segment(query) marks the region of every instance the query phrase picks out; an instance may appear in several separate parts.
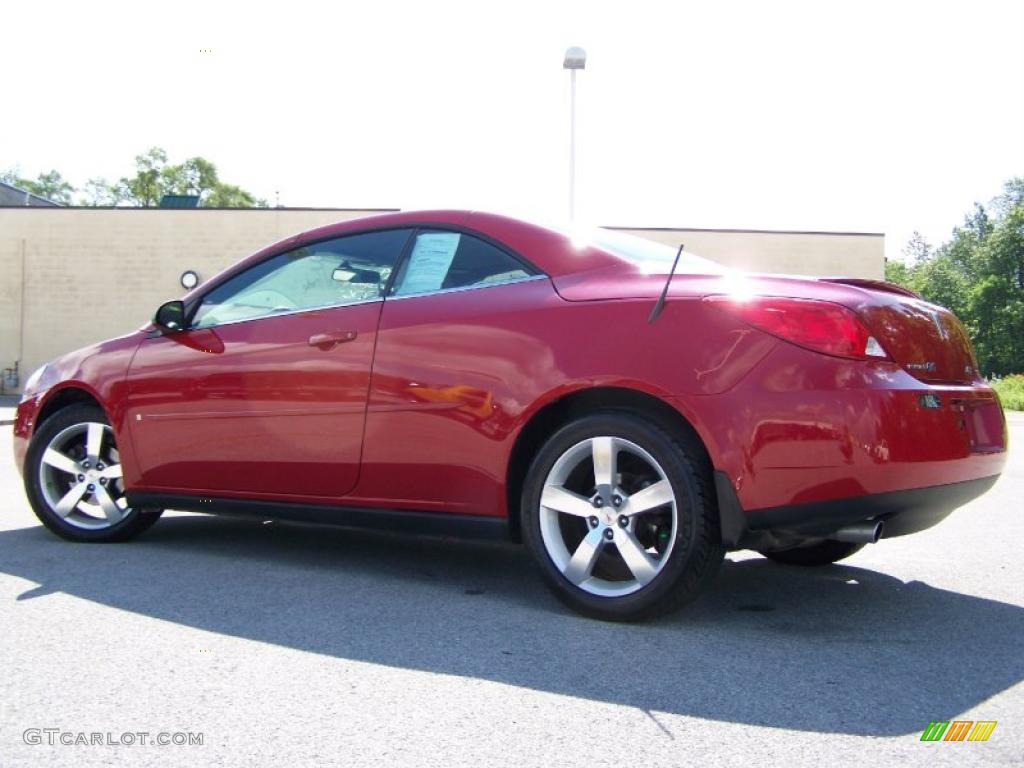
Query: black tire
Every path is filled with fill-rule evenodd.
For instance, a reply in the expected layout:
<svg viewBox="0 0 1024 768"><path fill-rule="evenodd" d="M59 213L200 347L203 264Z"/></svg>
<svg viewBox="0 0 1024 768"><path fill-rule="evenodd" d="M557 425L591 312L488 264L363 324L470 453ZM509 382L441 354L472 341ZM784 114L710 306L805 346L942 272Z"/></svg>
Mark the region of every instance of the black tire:
<svg viewBox="0 0 1024 768"><path fill-rule="evenodd" d="M849 557L862 549L865 544L843 542L832 540L826 540L812 545L772 551L759 551L762 555L769 559L782 564L815 567L829 565Z"/></svg>
<svg viewBox="0 0 1024 768"><path fill-rule="evenodd" d="M521 519L523 536L547 584L561 601L581 614L598 619L616 621L638 621L669 613L694 600L715 576L724 557L716 499L711 480L711 470L700 447L667 431L631 412L609 411L580 418L561 428L549 438L534 459L526 477L522 496ZM626 531L615 531L613 522L595 523L599 518L563 514L541 506L541 497L555 464L576 451L586 454L579 444L600 436L637 445L658 463L662 479L668 480L674 497L675 521L673 537L665 526L654 528L654 545L643 543L640 514L627 526L618 518L618 525ZM564 524L581 527L583 534L633 535L660 570L650 580L643 584L618 549L618 539L598 543L582 583L595 581L590 577L616 563L601 558L617 559L635 583L630 594L598 595L570 580L556 563L544 539L542 516L546 516L548 531L565 532ZM585 465L578 465L580 483L597 483L592 462L588 480ZM617 484L625 488L626 481L620 460L616 458ZM641 514L668 515L671 524L672 506L668 503L657 511ZM588 504L594 504L582 491L577 494ZM618 502L628 509L630 495ZM604 509L613 520L618 512ZM653 524L646 521L644 531L649 531ZM636 453L625 461L637 462ZM563 541L568 553L570 544Z"/></svg>
<svg viewBox="0 0 1024 768"><path fill-rule="evenodd" d="M82 542L116 542L133 538L152 526L162 514L162 510L148 509L133 509L118 505L112 514L124 516L112 523L107 515L99 516L103 510L99 494L105 493L104 501L118 501L123 495L122 481L116 476L97 478L80 497L67 515L60 515L53 500L61 494L90 481L81 465L72 472L63 469L55 470L49 462L44 467L43 456L54 441L70 435L59 452L65 460L88 462L87 447L89 423L106 426L98 453L99 463L89 468L94 472L102 470L108 473L119 464L116 443L109 421L102 409L94 405L75 404L58 411L37 427L28 447L24 470L24 485L28 499L37 517L49 530L65 539ZM91 515L83 510L90 500L97 514Z"/></svg>

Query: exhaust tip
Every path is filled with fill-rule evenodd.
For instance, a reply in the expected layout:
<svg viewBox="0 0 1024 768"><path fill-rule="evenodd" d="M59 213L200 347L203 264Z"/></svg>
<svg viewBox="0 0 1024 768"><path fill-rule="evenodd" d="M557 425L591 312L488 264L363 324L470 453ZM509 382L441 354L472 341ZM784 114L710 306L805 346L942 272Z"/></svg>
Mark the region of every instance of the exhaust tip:
<svg viewBox="0 0 1024 768"><path fill-rule="evenodd" d="M870 544L876 543L882 536L884 529L884 521L867 521L867 522L845 527L836 531L830 538L840 541L849 543Z"/></svg>

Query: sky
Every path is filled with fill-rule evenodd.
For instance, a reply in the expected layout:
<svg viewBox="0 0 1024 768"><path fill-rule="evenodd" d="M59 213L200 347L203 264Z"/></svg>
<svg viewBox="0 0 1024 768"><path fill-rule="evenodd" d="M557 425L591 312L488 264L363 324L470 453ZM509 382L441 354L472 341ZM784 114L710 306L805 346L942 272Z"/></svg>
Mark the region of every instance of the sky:
<svg viewBox="0 0 1024 768"><path fill-rule="evenodd" d="M10 3L4 8L4 72L0 79L0 170L16 166L25 177L55 168L78 187L91 177L118 178L132 173L134 156L155 145L166 149L173 163L198 154L215 162L222 179L284 206L487 209L549 220L565 219L568 210L569 74L561 68L566 47L580 45L589 56L577 82L577 221L623 226L784 229L885 232L887 256L897 258L914 229L934 244L944 241L975 201L988 202L1024 165L1024 0L764 2L532 2L250 2L92 2Z"/></svg>

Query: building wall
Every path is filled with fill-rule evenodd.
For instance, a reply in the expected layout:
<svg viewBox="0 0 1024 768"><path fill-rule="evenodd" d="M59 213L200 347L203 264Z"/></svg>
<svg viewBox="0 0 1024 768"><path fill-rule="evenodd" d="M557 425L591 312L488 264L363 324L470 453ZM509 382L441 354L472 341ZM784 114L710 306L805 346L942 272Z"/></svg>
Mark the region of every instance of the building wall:
<svg viewBox="0 0 1024 768"><path fill-rule="evenodd" d="M207 210L42 208L0 208L0 371L19 361L19 385L5 386L4 391L18 391L25 378L43 362L88 343L129 332L148 322L159 303L183 294L178 278L185 269L193 269L204 279L266 245L309 228L374 213L366 210L305 210L293 209ZM623 230L674 245L684 240L689 250L731 265L755 270L814 275L836 274L880 278L884 272L883 237L873 235L685 230Z"/></svg>
<svg viewBox="0 0 1024 768"><path fill-rule="evenodd" d="M751 271L813 276L838 276L880 279L884 277L884 238L881 234L852 233L677 229L616 229L620 231L658 241L675 247L684 242L686 250L729 266Z"/></svg>

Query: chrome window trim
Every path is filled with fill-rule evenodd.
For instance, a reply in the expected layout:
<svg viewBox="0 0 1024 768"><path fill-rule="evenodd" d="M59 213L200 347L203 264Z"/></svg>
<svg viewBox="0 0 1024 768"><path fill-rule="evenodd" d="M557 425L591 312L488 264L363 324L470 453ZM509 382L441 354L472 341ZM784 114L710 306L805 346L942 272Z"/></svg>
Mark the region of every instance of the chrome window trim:
<svg viewBox="0 0 1024 768"><path fill-rule="evenodd" d="M185 331L192 331L211 330L222 327L261 320L291 316L311 312L355 306L387 301L392 301L453 293L549 279L544 273L490 283L469 285L403 295L383 297L348 303L326 305L270 314L230 321L207 326L189 326Z"/></svg>
<svg viewBox="0 0 1024 768"><path fill-rule="evenodd" d="M214 325L204 326L191 325L183 330L192 331L211 330L230 325L274 318L285 317L312 312L370 304L384 301L383 297L359 301L339 304L331 304L263 315L218 323Z"/></svg>
<svg viewBox="0 0 1024 768"><path fill-rule="evenodd" d="M395 295L390 295L384 298L386 302L428 296L433 296L472 290L482 289L539 280L545 280L549 279L546 274L542 274L532 275L495 282L469 285L407 294Z"/></svg>

